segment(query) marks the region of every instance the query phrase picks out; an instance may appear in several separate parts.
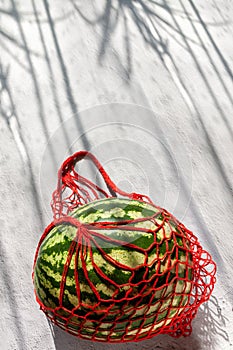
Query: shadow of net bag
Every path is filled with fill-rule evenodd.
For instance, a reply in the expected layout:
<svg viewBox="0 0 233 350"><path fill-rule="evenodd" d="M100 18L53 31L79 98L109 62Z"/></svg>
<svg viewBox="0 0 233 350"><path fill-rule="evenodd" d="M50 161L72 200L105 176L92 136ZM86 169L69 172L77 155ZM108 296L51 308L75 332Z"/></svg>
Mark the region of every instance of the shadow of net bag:
<svg viewBox="0 0 233 350"><path fill-rule="evenodd" d="M215 281L216 266L209 253L203 250L197 238L171 214L164 209L157 206L146 196L134 193L127 193L119 189L111 180L97 159L88 151L80 151L67 159L59 170L57 189L53 192L52 207L54 219L44 232L40 240L36 251L33 270L33 279L36 299L42 310L52 322L66 331L76 336L94 341L113 342L123 342L138 341L150 338L158 334L169 334L176 337L189 335L192 331L191 323L200 305L208 300L212 292ZM93 162L106 184L105 190L77 172L77 163L85 158Z"/></svg>

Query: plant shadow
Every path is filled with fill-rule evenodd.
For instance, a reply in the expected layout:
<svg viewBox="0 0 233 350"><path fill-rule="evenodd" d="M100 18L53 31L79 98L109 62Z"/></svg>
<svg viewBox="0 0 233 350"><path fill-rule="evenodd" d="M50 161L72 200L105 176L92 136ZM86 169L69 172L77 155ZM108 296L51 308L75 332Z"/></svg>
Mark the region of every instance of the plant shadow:
<svg viewBox="0 0 233 350"><path fill-rule="evenodd" d="M74 0L70 0L76 12L95 31L99 46L97 57L99 64L103 64L106 53L111 52L124 73L125 79L129 83L134 72L133 63L133 53L132 44L135 39L129 28L129 22L133 23L139 35L143 40L154 52L179 88L181 94L194 120L196 120L206 141L215 164L216 170L223 180L228 191L232 193L232 185L218 150L212 139L208 124L200 110L200 106L194 96L192 88L184 78L178 57L171 47L170 42L175 42L187 52L193 65L197 72L197 80L203 84L205 90L213 104L217 117L220 118L231 138L233 137L233 128L227 112L223 107L221 96L214 88L206 71L201 58L198 54L198 50L202 50L204 56L211 68L216 81L221 87L222 92L229 104L233 107L233 99L226 80L232 80L233 76L230 65L209 29L212 26L221 26L226 23L218 22L209 23L204 20L201 13L192 0L185 1L181 0L176 1L176 8L166 0L153 1L133 0L104 0L104 7L97 7L95 0L85 14L84 6ZM123 33L121 43L123 43L123 54L119 53L114 47L115 34L120 24L123 29ZM204 40L201 35L201 29L205 32L208 40ZM192 35L187 33L186 26L188 22ZM212 51L216 54L216 60L212 56ZM227 74L223 79L222 70ZM119 39L116 43L119 47ZM180 19L185 19L184 23Z"/></svg>

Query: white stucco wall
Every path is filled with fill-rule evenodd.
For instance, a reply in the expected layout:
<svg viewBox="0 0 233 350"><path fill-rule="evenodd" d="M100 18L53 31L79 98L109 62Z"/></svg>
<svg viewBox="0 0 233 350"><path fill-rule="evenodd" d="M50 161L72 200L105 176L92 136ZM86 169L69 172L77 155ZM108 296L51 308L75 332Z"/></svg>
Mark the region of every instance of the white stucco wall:
<svg viewBox="0 0 233 350"><path fill-rule="evenodd" d="M233 26L232 22L233 2L226 0L195 1L190 0L126 1L115 0L111 1L30 1L0 0L0 210L1 214L0 261L0 350L63 350L152 349L227 350L233 348L232 235L233 132L232 121L233 108L232 83L233 55L232 44ZM177 339L162 335L138 344L110 345L79 340L50 325L35 302L31 277L34 254L39 238L45 227L52 219L49 203L56 181L56 174L60 164L71 152L86 148L97 156L116 183L124 189L150 195L153 200L173 213L198 236L205 249L211 253L218 266L217 283L210 301L201 307L193 324L193 332L190 337ZM85 165L81 171L92 172Z"/></svg>

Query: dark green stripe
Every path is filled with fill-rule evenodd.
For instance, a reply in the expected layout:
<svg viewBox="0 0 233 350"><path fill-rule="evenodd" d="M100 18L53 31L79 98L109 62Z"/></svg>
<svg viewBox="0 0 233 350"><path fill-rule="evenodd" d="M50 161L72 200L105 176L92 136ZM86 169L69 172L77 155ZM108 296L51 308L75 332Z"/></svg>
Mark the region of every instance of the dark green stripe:
<svg viewBox="0 0 233 350"><path fill-rule="evenodd" d="M87 217L91 214L95 214L99 212L101 217L101 212L106 213L104 212L109 211L112 209L119 208L124 210L127 214L119 220L129 220L133 219L128 214L129 211L139 212L142 214L141 217L148 217L154 215L157 209L152 206L148 204L141 203L136 201L132 201L127 199L110 199L106 199L94 202L88 204L84 207L79 208L73 211L71 215L77 218L81 218L85 223L85 217ZM102 221L108 221L111 217L115 222L116 218L113 216L108 217L110 218L100 219Z"/></svg>
<svg viewBox="0 0 233 350"><path fill-rule="evenodd" d="M37 274L39 278L39 275L43 275L46 281L50 282L54 288L60 288L60 282L58 282L51 276L49 276L44 268L45 264L44 263L44 267L41 263L40 268L40 270L38 267ZM45 283L44 285L42 281L41 280L42 285L46 288L47 287Z"/></svg>
<svg viewBox="0 0 233 350"><path fill-rule="evenodd" d="M48 289L41 285L41 283L39 283L39 279L37 279L37 281L39 288L36 289L39 299L40 297L41 302L47 306L49 306L49 301L47 300L51 299L51 300L54 304L58 306L59 304L59 299L54 297L50 292L49 289ZM46 295L46 298L43 297L40 293L40 290L41 288ZM47 305L46 303L47 301ZM52 305L51 306L52 308Z"/></svg>
<svg viewBox="0 0 233 350"><path fill-rule="evenodd" d="M68 224L66 225L60 225L56 227L52 230L51 231L46 238L46 242L43 242L40 248L40 255L42 252L49 255L55 252L65 251L69 251L68 250L72 241L76 235L76 233L77 229ZM48 244L49 240L51 240L57 236L59 240L59 234L61 234L62 233L66 233L64 234L63 235L63 240L50 247L48 245L47 249L45 246Z"/></svg>

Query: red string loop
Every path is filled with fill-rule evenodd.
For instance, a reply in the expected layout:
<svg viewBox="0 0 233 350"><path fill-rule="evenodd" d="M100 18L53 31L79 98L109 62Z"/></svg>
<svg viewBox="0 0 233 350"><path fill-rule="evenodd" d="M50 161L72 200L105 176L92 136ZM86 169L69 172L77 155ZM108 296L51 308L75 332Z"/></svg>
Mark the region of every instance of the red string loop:
<svg viewBox="0 0 233 350"><path fill-rule="evenodd" d="M128 193L118 188L106 172L101 164L94 155L87 151L79 151L65 160L62 165L58 173L57 189L53 192L51 205L54 213L54 218L58 218L62 215L69 213L69 211L81 205L86 204L91 201L99 199L103 197L115 197L118 195L132 199L136 199L152 202L147 196L135 193ZM95 166L101 175L108 189L109 193L104 190L86 178L83 177L74 170L77 163L85 159L90 160ZM70 193L67 197L63 198L63 194L66 189L70 189Z"/></svg>

